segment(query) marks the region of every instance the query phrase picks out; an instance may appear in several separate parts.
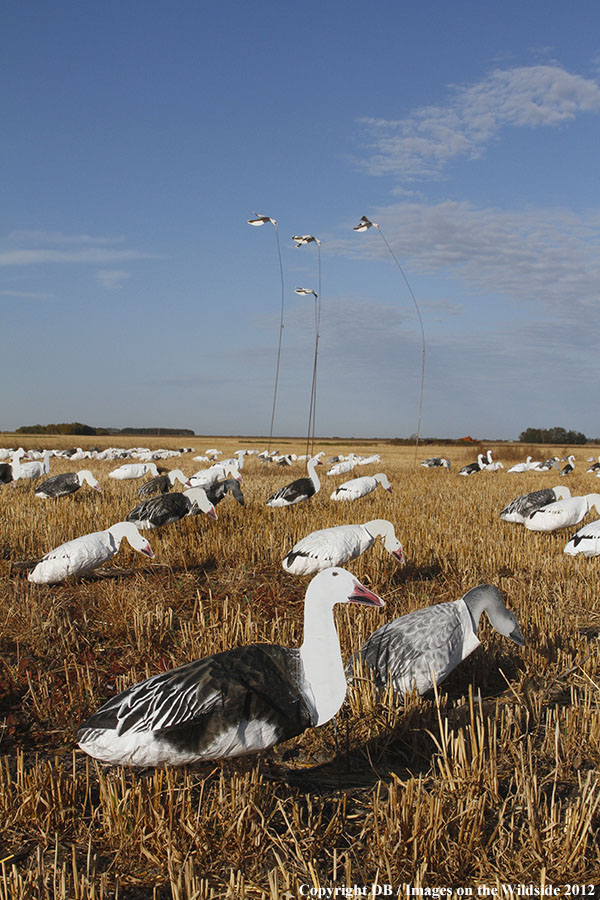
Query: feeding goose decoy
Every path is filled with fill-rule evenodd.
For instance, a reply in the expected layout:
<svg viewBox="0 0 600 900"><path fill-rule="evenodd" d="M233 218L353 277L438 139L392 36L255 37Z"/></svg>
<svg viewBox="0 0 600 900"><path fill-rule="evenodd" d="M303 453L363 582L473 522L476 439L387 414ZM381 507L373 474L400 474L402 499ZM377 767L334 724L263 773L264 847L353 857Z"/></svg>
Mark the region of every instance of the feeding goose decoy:
<svg viewBox="0 0 600 900"><path fill-rule="evenodd" d="M494 629L523 647L525 642L514 613L507 608L498 589L494 585L484 584L473 588L456 601L442 603L412 612L388 623L375 631L347 665L346 672L350 678L362 667L364 676L372 678L380 689L385 689L390 682L395 694L407 694L415 688L420 695L444 680L456 666L479 646L477 631L481 615L484 610Z"/></svg>
<svg viewBox="0 0 600 900"><path fill-rule="evenodd" d="M224 481L218 482L214 482L205 488L206 495L211 503L215 506L222 501L229 492L238 504L245 506L245 501L238 480L234 478L229 478Z"/></svg>
<svg viewBox="0 0 600 900"><path fill-rule="evenodd" d="M371 493L376 489L378 484L381 484L384 489L391 493L392 487L385 473L378 473L373 476L365 476L350 480L338 486L331 494L330 498L337 501L349 501L358 499Z"/></svg>
<svg viewBox="0 0 600 900"><path fill-rule="evenodd" d="M159 470L155 463L138 463L136 464L125 464L110 472L108 477L118 480L127 480L140 478L147 474L151 474L156 478L159 474Z"/></svg>
<svg viewBox="0 0 600 900"><path fill-rule="evenodd" d="M266 505L272 507L280 507L294 505L308 499L320 490L320 481L315 471L315 467L322 464L316 456L309 459L307 464L308 476L296 480L278 490L266 501Z"/></svg>
<svg viewBox="0 0 600 900"><path fill-rule="evenodd" d="M56 499L60 497L72 494L79 490L85 482L97 491L101 492L101 486L90 470L81 470L76 473L65 473L56 475L46 480L35 489L35 496L42 498L52 498Z"/></svg>
<svg viewBox="0 0 600 900"><path fill-rule="evenodd" d="M578 524L588 513L593 506L600 513L600 494L591 493L586 495L561 499L540 508L532 511L523 524L527 529L535 531L552 531Z"/></svg>
<svg viewBox="0 0 600 900"><path fill-rule="evenodd" d="M35 583L58 583L69 576L87 573L110 559L118 552L122 539L126 538L132 548L152 558L154 554L149 543L140 533L134 523L120 522L105 530L85 535L65 543L46 554L28 575L28 581Z"/></svg>
<svg viewBox="0 0 600 900"><path fill-rule="evenodd" d="M600 556L600 520L595 520L581 528L568 542L564 548L564 553L571 556L582 555L586 557Z"/></svg>
<svg viewBox="0 0 600 900"><path fill-rule="evenodd" d="M12 461L12 475L13 481L22 480L30 480L41 477L49 472L49 461L52 455L52 450L45 450L42 459L23 463L19 462L25 451L20 450L14 454Z"/></svg>
<svg viewBox="0 0 600 900"><path fill-rule="evenodd" d="M559 469L558 462L558 457L549 458L542 462L532 464L531 469L540 472L545 472L550 471L554 468Z"/></svg>
<svg viewBox="0 0 600 900"><path fill-rule="evenodd" d="M533 492L526 493L513 500L505 506L499 515L504 521L523 524L533 511L549 505L559 500L570 498L570 491L567 487L561 486L555 486L557 487L541 489Z"/></svg>
<svg viewBox="0 0 600 900"><path fill-rule="evenodd" d="M185 517L195 515L202 511L216 520L217 516L213 504L208 498L204 488L197 487L181 492L166 493L144 501L133 509L126 517L126 521L135 523L142 530L152 529L171 524Z"/></svg>
<svg viewBox="0 0 600 900"><path fill-rule="evenodd" d="M358 457L351 456L351 458L338 462L330 469L325 473L329 476L333 476L346 473L352 471L358 463Z"/></svg>
<svg viewBox="0 0 600 900"><path fill-rule="evenodd" d="M146 482L138 489L137 493L140 498L148 498L158 494L168 493L175 483L176 480L185 485L189 484L187 476L179 469L174 469L163 475L158 475Z"/></svg>
<svg viewBox="0 0 600 900"><path fill-rule="evenodd" d="M381 518L360 524L348 524L315 531L298 541L281 562L284 570L294 575L312 575L326 568L343 565L347 562L359 556L373 545L377 537L382 537L385 549L403 564L405 560L402 544L396 537L392 523Z"/></svg>
<svg viewBox="0 0 600 900"><path fill-rule="evenodd" d="M436 467L443 467L449 469L451 468L451 463L449 459L445 458L436 457L432 457L425 460L421 462L421 466L429 468Z"/></svg>
<svg viewBox="0 0 600 900"><path fill-rule="evenodd" d="M237 461L231 462L217 463L206 469L200 470L190 477L188 483L193 487L201 487L205 489L215 482L222 481L230 477L234 478L240 481L242 477L239 471Z"/></svg>
<svg viewBox="0 0 600 900"><path fill-rule="evenodd" d="M347 686L333 611L334 604L347 602L379 607L384 605L383 600L367 589L344 569L332 568L318 574L310 583L306 593L304 611L304 639L300 648L295 649L269 644L252 644L212 655L157 675L126 690L106 703L81 726L78 732L79 746L88 754L107 763L138 766L181 765L219 758L241 756L267 749L312 727L324 724L336 715L345 698Z"/></svg>

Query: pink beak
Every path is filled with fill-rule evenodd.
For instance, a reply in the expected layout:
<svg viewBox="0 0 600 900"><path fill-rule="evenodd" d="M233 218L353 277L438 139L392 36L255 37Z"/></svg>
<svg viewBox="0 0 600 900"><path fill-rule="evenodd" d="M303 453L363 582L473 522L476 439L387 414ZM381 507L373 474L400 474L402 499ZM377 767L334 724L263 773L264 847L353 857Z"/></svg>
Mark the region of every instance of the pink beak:
<svg viewBox="0 0 600 900"><path fill-rule="evenodd" d="M142 552L146 555L151 558L155 558L155 555L149 543L148 545L147 543L146 547L143 548L141 552Z"/></svg>
<svg viewBox="0 0 600 900"><path fill-rule="evenodd" d="M404 552L402 547L400 547L397 551L393 551L392 554L400 563L404 564L406 561Z"/></svg>
<svg viewBox="0 0 600 900"><path fill-rule="evenodd" d="M212 505L211 508L207 513L208 516L215 520L217 520L217 514L215 509Z"/></svg>
<svg viewBox="0 0 600 900"><path fill-rule="evenodd" d="M381 608L385 605L383 599L366 588L359 581L354 581L353 592L348 598L349 602Z"/></svg>

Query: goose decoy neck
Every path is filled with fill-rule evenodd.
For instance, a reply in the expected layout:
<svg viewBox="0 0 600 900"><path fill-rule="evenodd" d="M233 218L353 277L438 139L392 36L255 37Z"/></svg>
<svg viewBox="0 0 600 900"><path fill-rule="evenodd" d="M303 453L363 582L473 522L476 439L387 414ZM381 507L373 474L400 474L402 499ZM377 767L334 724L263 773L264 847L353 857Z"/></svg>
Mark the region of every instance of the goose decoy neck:
<svg viewBox="0 0 600 900"><path fill-rule="evenodd" d="M492 626L495 630L522 646L526 643L522 634L515 615L507 608L497 587L489 584L483 584L471 589L463 598L472 620L475 633L476 634L481 614L484 610Z"/></svg>

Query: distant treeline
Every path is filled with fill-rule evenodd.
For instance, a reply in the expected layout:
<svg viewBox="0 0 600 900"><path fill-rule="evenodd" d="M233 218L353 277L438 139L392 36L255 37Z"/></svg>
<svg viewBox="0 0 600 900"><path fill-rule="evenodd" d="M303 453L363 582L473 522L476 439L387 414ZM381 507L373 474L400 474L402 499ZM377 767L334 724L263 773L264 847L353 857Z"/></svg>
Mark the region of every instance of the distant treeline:
<svg viewBox="0 0 600 900"><path fill-rule="evenodd" d="M127 427L123 429L95 427L77 422L72 423L63 423L55 424L22 426L16 429L16 433L23 434L50 434L73 435L124 435L183 436L194 436L194 431L190 429L164 428L145 428Z"/></svg>
<svg viewBox="0 0 600 900"><path fill-rule="evenodd" d="M529 428L522 432L519 437L520 441L526 443L567 444L584 444L588 442L588 438L581 432L570 430L568 431L561 427L555 427L549 429Z"/></svg>

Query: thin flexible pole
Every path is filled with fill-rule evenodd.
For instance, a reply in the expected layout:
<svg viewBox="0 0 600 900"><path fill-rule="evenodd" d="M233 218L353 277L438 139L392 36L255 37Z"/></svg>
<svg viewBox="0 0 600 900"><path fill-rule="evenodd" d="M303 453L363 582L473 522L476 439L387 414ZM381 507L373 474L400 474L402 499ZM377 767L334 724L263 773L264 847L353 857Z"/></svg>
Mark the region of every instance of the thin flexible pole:
<svg viewBox="0 0 600 900"><path fill-rule="evenodd" d="M315 431L316 425L317 378L318 344L319 346L322 294L321 271L321 245L319 241L317 245L318 249L318 292L316 318L316 330L315 351L313 377L312 398L312 408L313 410L312 431L311 456L314 456Z"/></svg>
<svg viewBox="0 0 600 900"><path fill-rule="evenodd" d="M397 266L400 271L409 291L415 307L420 325L422 340L422 353L421 376L419 403L418 421L415 446L414 464L416 467L422 416L425 367L425 335L423 323L420 311L415 296L405 273L400 263L382 231L380 225L375 225L380 234Z"/></svg>
<svg viewBox="0 0 600 900"><path fill-rule="evenodd" d="M278 231L278 225L274 224L276 238L281 281L281 311L279 337L278 345L274 392L268 447L268 451L270 454L272 439L275 414L279 374L281 350L284 322L284 281L282 261Z"/></svg>

